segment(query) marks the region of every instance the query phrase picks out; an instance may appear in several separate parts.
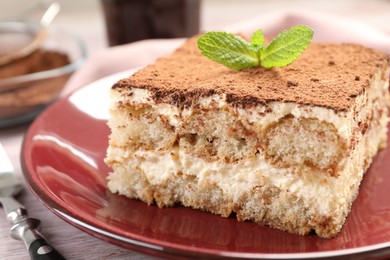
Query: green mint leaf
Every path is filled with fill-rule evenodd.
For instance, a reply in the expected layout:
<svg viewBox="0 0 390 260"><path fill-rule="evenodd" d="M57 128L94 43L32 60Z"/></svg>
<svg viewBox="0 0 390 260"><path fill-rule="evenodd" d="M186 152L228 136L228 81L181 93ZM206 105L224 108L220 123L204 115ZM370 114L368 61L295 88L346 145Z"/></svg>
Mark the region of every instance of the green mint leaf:
<svg viewBox="0 0 390 260"><path fill-rule="evenodd" d="M276 66L281 67L285 66L289 64L299 57L304 50L308 47L313 36L313 31L309 27L302 25L298 25L286 30L281 33L267 46L263 50L260 56L261 58L260 65L266 68L270 68Z"/></svg>
<svg viewBox="0 0 390 260"><path fill-rule="evenodd" d="M256 31L252 34L251 41L251 45L256 47L261 46L265 45L264 44L264 36L262 30L258 30Z"/></svg>
<svg viewBox="0 0 390 260"><path fill-rule="evenodd" d="M284 31L277 36L268 46L264 47L264 36L262 30L258 30L253 33L250 43L236 35L224 32L209 32L200 37L197 42L198 47L203 55L214 61L236 70L240 70L256 66L262 66L266 68L270 68L275 66L282 67L289 64L299 57L302 53L309 45L312 39L314 33L309 27L302 25L298 25Z"/></svg>
<svg viewBox="0 0 390 260"><path fill-rule="evenodd" d="M260 61L262 51L263 49L264 42L265 38L263 34L262 30L256 30L252 35L251 40L251 44L254 49L256 52L258 58Z"/></svg>
<svg viewBox="0 0 390 260"><path fill-rule="evenodd" d="M236 70L240 70L251 67L258 66L259 64L259 59L255 49L253 46L242 38L233 34L228 33L224 32L208 32L200 37L197 42L198 47L203 55L210 59L214 61L222 64L228 67Z"/></svg>

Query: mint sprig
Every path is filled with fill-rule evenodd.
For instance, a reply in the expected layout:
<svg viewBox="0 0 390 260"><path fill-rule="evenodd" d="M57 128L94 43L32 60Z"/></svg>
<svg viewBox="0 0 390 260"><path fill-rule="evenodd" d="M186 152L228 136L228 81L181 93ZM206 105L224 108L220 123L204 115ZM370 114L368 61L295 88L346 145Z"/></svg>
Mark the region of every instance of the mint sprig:
<svg viewBox="0 0 390 260"><path fill-rule="evenodd" d="M259 62L256 52L252 45L239 36L230 33L222 32L208 32L202 36L198 39L197 43L203 55L214 61L222 64L230 68L237 70L241 70L249 67L258 66Z"/></svg>
<svg viewBox="0 0 390 260"><path fill-rule="evenodd" d="M264 46L264 36L261 30L254 31L250 43L239 36L224 32L209 32L201 36L197 41L198 47L203 55L214 61L236 70L240 70L251 67L262 66L266 68L286 66L298 58L309 45L312 39L314 31L304 25L298 25L282 32L276 37L266 46Z"/></svg>

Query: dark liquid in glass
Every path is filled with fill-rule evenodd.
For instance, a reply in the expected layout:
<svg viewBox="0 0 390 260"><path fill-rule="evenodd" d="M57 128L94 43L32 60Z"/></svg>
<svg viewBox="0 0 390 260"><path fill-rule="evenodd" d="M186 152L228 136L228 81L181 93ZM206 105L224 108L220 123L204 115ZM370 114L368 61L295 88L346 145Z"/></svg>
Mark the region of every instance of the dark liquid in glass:
<svg viewBox="0 0 390 260"><path fill-rule="evenodd" d="M101 0L106 22L108 39L110 46L122 44L144 39L159 38L166 38L189 37L199 32L200 20L200 0Z"/></svg>

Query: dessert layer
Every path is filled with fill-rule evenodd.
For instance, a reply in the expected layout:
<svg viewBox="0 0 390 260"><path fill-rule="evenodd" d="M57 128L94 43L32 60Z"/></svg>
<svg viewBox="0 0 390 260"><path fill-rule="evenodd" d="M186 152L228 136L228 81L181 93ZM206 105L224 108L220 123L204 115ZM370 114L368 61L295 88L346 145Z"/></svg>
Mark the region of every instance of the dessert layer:
<svg viewBox="0 0 390 260"><path fill-rule="evenodd" d="M131 77L118 82L114 87L124 92L133 87L151 90L153 101L172 104L179 106L189 106L200 97L207 97L215 94L226 95L226 102L245 107L257 104L267 104L273 101L290 102L303 105L331 108L335 111L346 111L354 105L356 97L364 93L371 84L378 69L382 71L387 67L388 57L383 53L356 44L334 44L312 43L308 49L295 61L286 67L269 69L261 68L251 68L241 71L234 71L207 59L200 54L195 42L197 38L192 38L169 57L159 59L156 63L141 70ZM388 79L387 75L383 74L381 79Z"/></svg>
<svg viewBox="0 0 390 260"><path fill-rule="evenodd" d="M260 153L264 154L265 160L280 168L290 168L294 171L302 171L308 168L318 170L334 176L338 175L344 164L344 159L348 157L362 137L372 121L387 115L388 93L388 81L382 79L383 71L378 70L374 76L373 86L355 99L355 104L347 111L337 113L333 110L322 107L307 106L291 103L271 102L266 105L258 105L246 110L228 103L225 95L214 95L194 101L193 106L181 109L173 105L153 102L151 90L134 88L125 92L116 89L112 91L113 109L112 113L114 117L110 120L109 124L113 132L110 143L115 146L130 146L136 149L158 151L167 150L176 145L188 152L207 161L215 161L234 162L253 157Z"/></svg>
<svg viewBox="0 0 390 260"><path fill-rule="evenodd" d="M107 161L113 168L115 172L109 176L109 187L111 191L133 198L138 198L150 204L155 201L160 207L173 205L178 203L195 208L206 210L226 217L235 212L239 220L251 220L302 235L315 231L321 237L332 237L338 233L342 226L358 191L363 174L370 164L381 143L386 140L387 115L383 114L372 123L357 146L345 160L345 164L338 177L323 174L319 171L309 170L302 175L298 175L287 168L279 168L264 160L264 154L260 153L253 157L236 162L210 161L192 154L176 144L167 150L155 151L112 146L109 148Z"/></svg>
<svg viewBox="0 0 390 260"><path fill-rule="evenodd" d="M386 141L388 117L388 81L382 80L383 71L377 71L372 86L355 100L354 106L347 111L337 113L330 109L277 102L256 106L249 110L231 106L223 95L215 95L199 99L193 106L181 109L173 105L153 102L150 90L133 88L128 96L116 89L112 91L113 104L109 124L112 130L106 161L115 172L109 176L109 190L133 198L138 198L150 204L155 202L161 207L178 203L195 208L206 210L226 217L234 212L239 220L250 220L302 235L314 231L321 237L332 237L339 232L355 198L363 175L380 147Z"/></svg>

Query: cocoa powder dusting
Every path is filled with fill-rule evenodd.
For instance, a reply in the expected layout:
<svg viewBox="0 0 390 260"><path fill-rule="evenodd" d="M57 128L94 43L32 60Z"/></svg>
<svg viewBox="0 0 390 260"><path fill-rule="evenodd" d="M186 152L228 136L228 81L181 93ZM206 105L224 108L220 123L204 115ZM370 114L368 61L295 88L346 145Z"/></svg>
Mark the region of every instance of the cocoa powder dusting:
<svg viewBox="0 0 390 260"><path fill-rule="evenodd" d="M171 56L160 59L155 63L139 71L131 77L119 81L112 87L127 91L133 87L151 90L156 102L166 102L180 106L191 104L194 99L215 94L226 94L227 102L245 107L258 104L265 104L271 101L291 102L306 105L326 107L338 111L346 111L351 107L356 97L370 87L371 77L379 71L388 66L388 58L386 54L357 44L344 44L312 43L306 51L295 61L286 67L267 69L259 67L236 71L209 60L201 55L196 45L196 37L193 37L174 52Z"/></svg>

